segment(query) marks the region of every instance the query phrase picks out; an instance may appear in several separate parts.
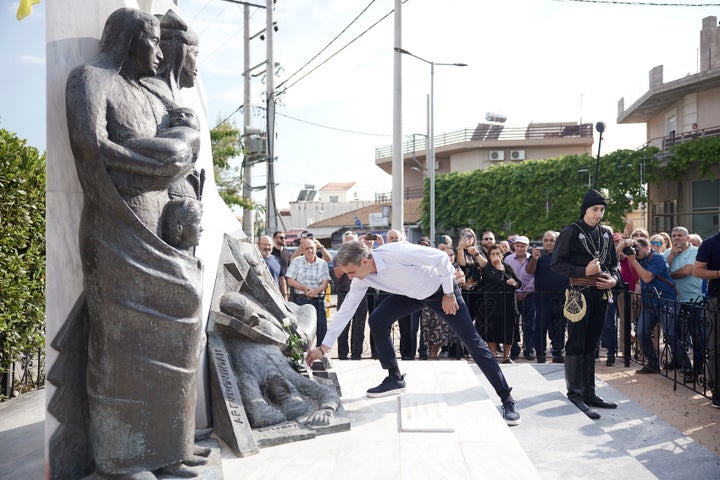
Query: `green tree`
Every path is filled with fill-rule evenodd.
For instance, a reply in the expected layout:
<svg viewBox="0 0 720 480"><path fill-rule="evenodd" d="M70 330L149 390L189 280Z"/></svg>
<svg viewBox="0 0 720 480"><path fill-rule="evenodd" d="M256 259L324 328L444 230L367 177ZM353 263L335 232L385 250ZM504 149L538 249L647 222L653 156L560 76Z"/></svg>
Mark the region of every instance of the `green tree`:
<svg viewBox="0 0 720 480"><path fill-rule="evenodd" d="M452 232L468 226L478 231L490 230L503 237L518 231L535 239L551 228L557 230L579 218L579 204L588 187L589 176L595 176L596 158L586 154L565 156L544 160L532 160L516 164L500 164L484 170L447 174L436 177L436 232ZM636 151L619 150L600 158L599 165L600 172L598 186L609 199L604 222L618 229L622 229L624 216L646 200L640 182L641 164L649 173L658 162L654 156L658 149L650 147ZM423 225L427 227L429 219L429 183L426 181L423 205ZM645 181L652 181L652 175L648 174Z"/></svg>
<svg viewBox="0 0 720 480"><path fill-rule="evenodd" d="M223 121L210 131L214 172L214 176L220 196L228 206L236 205L242 208L257 209L257 204L250 198L246 198L242 196L243 184L242 169L230 165L230 160L243 155L243 147L241 141L241 132L227 121Z"/></svg>
<svg viewBox="0 0 720 480"><path fill-rule="evenodd" d="M33 147L27 146L25 140L6 130L0 128L0 189L4 199L0 203L0 224L2 228L0 235L0 372L4 372L10 364L17 360L26 352L44 349L45 331L45 169L46 157Z"/></svg>

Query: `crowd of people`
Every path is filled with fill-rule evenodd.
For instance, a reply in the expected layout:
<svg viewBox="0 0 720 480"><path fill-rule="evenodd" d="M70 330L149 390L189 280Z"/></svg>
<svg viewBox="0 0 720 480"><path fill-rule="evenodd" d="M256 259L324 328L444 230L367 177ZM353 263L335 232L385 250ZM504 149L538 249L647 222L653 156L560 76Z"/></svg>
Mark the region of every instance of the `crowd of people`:
<svg viewBox="0 0 720 480"><path fill-rule="evenodd" d="M539 244L522 234L512 234L500 242L490 230L478 236L472 228L463 228L456 239L442 234L436 247L424 236L415 245L444 252L452 269L452 279L467 307L472 324L497 363L512 363L521 356L530 361L564 364L569 399L590 418L600 418L594 408L616 408L615 404L597 397L594 384L595 362L602 348L607 350L605 364L612 367L623 346L623 326L626 297L631 299L631 321L644 364L636 373L650 374L677 368L684 383L698 382L707 371L705 382L712 391L712 405L720 408L717 381L717 316L720 288L720 232L704 241L681 225L652 235L628 222L621 232L601 224L606 204L600 193L592 190L583 198L580 219L559 231L545 231ZM323 291L333 281L338 298L337 305L339 311L351 291L352 278L311 234L304 232L294 255L285 248L285 234L276 231L272 237L261 237L258 244L286 299L314 305L318 314L317 348L324 353L333 345L322 342L328 331ZM389 322L398 321L400 358L404 360L473 357L473 353L438 311L423 303L415 309L392 311L403 313ZM374 358L380 358L388 352L379 352L371 331L368 353L364 351L368 318L392 293L370 286L341 330L336 333L339 360L360 359L365 352ZM402 232L390 229L385 236L344 232L343 244L363 243L371 253L383 245L406 241ZM625 288L634 294L628 297L621 293ZM380 349L385 349L384 331Z"/></svg>

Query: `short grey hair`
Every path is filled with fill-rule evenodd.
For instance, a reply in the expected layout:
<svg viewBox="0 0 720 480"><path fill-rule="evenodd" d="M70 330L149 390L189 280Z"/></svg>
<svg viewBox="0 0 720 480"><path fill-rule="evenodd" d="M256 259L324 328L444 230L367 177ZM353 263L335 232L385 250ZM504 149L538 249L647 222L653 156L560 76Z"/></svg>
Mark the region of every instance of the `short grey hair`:
<svg viewBox="0 0 720 480"><path fill-rule="evenodd" d="M682 226L677 226L673 228L672 228L671 232L680 231L681 233L682 231L685 236L689 236L689 232L688 229Z"/></svg>
<svg viewBox="0 0 720 480"><path fill-rule="evenodd" d="M345 231L342 236L343 242L349 241L346 239L351 238L353 239L351 240L357 240L358 238L357 234L351 231Z"/></svg>
<svg viewBox="0 0 720 480"><path fill-rule="evenodd" d="M362 259L367 259L372 258L372 250L364 242L358 241L354 241L343 244L334 258L334 264L341 267L349 264L360 265Z"/></svg>

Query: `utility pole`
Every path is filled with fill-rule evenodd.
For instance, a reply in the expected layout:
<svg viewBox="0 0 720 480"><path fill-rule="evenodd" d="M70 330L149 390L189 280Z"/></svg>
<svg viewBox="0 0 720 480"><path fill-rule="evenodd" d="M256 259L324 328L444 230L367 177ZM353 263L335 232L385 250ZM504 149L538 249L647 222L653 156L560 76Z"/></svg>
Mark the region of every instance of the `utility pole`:
<svg viewBox="0 0 720 480"><path fill-rule="evenodd" d="M266 0L266 58L266 97L267 107L266 111L267 123L267 152L268 156L267 167L267 185L266 190L267 194L266 209L266 233L271 235L278 230L277 225L277 213L275 195L274 166L275 159L274 150L275 110L274 73L273 38L274 31L273 12L273 0Z"/></svg>
<svg viewBox="0 0 720 480"><path fill-rule="evenodd" d="M243 55L244 53L243 66L243 123L242 127L244 142L252 130L251 119L251 91L250 42L251 38L249 33L250 7L262 8L266 8L266 6L239 0L223 0L230 3L241 4L244 8L244 20L243 24L244 34ZM243 163L243 186L242 190L244 199L252 199L252 166L254 162L250 160L246 154L244 154ZM243 208L243 214L242 227L244 232L252 242L254 242L253 217L253 209Z"/></svg>
<svg viewBox="0 0 720 480"><path fill-rule="evenodd" d="M249 4L244 4L244 54L243 73L243 130L246 135L248 132L248 128L251 128L251 89L250 60L250 34L249 32L250 8ZM252 199L252 162L248 162L247 155L244 155L243 168L243 197L246 199ZM248 237L254 244L253 225L253 210L249 208L245 207L243 213L242 227L244 232Z"/></svg>
<svg viewBox="0 0 720 480"><path fill-rule="evenodd" d="M391 228L404 233L404 180L404 164L402 138L402 84L401 53L397 50L401 48L401 16L402 0L395 0L394 17L394 77L393 88L393 137L392 160L392 201Z"/></svg>

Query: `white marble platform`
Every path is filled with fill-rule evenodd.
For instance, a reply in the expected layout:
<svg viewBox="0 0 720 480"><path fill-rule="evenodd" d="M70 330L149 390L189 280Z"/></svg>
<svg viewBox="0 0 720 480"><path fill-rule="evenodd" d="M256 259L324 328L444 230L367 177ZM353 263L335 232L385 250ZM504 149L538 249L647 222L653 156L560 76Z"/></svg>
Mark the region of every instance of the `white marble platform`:
<svg viewBox="0 0 720 480"><path fill-rule="evenodd" d="M369 398L365 396L365 390L381 382L385 373L376 360L334 361L343 392L343 404L352 422L351 431L299 442L262 449L258 455L238 459L223 445L223 472L226 478L279 478L296 473L305 478L313 478L316 474L323 478L361 479L366 480L439 478L466 479L506 478L527 479L541 478L510 429L523 427L507 427L499 411L468 364L463 361L419 361L401 362L401 370L406 374L407 394L416 402L445 402L448 423L454 432L403 432L400 428L399 402L397 396Z"/></svg>

